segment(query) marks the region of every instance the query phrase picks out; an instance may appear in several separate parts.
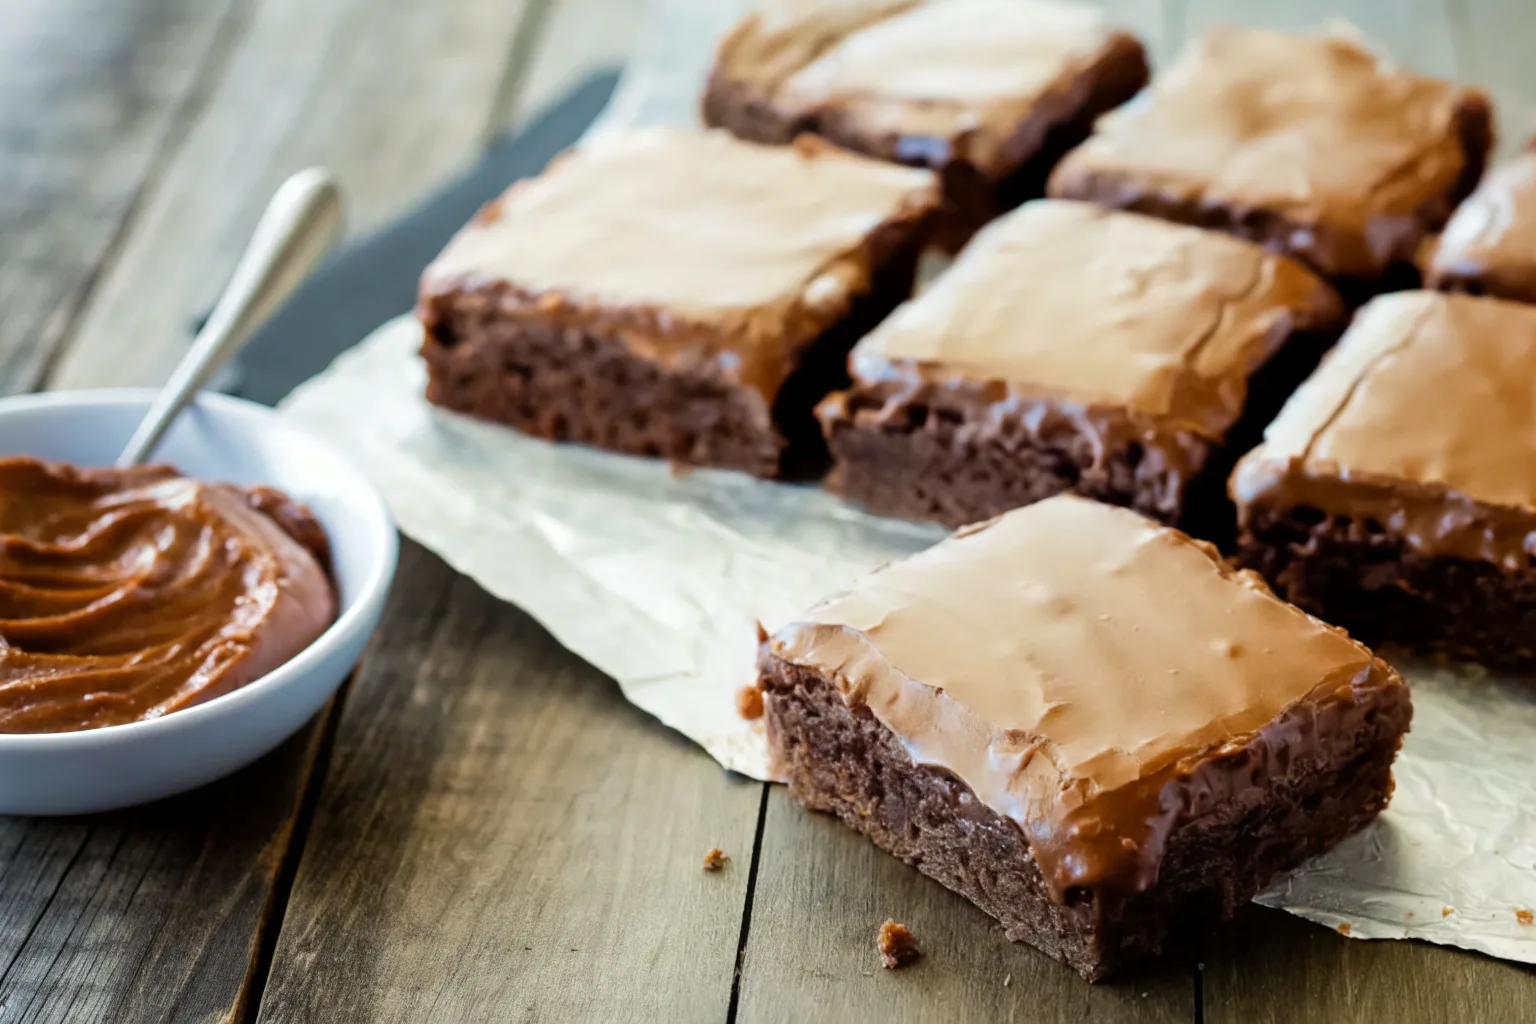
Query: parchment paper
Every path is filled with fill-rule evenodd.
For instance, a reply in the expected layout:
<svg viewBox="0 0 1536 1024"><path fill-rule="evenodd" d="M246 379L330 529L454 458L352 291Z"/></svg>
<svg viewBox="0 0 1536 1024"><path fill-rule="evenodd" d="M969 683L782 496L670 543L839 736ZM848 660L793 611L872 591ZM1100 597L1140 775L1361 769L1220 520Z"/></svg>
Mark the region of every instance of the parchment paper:
<svg viewBox="0 0 1536 1024"><path fill-rule="evenodd" d="M697 471L680 476L653 462L548 444L431 408L424 400L418 328L402 319L386 325L284 403L285 414L349 452L384 491L404 531L496 595L525 609L575 652L616 679L628 699L699 743L725 767L759 779L769 778L762 729L736 714L736 692L753 677L757 621L772 629L860 573L935 542L943 532L863 515L815 489L768 484L728 473ZM1258 899L1359 938L1419 938L1536 964L1536 689L1476 672L1410 669L1415 708L1414 727L1396 768L1397 790L1389 809L1373 827L1279 882ZM740 0L663 0L596 132L636 123L691 123L713 38L735 20Z"/></svg>

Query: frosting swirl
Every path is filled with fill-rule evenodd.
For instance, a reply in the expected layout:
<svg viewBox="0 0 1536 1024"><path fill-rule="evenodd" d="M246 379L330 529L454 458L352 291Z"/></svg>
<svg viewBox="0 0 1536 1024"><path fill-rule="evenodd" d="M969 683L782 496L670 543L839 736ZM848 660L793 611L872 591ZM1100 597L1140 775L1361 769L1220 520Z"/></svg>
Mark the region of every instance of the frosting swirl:
<svg viewBox="0 0 1536 1024"><path fill-rule="evenodd" d="M0 734L76 731L156 718L230 692L275 669L313 642L337 616L337 599L326 570L328 549L324 532L310 513L276 490L192 481L166 465L118 469L85 469L28 458L0 458Z"/></svg>

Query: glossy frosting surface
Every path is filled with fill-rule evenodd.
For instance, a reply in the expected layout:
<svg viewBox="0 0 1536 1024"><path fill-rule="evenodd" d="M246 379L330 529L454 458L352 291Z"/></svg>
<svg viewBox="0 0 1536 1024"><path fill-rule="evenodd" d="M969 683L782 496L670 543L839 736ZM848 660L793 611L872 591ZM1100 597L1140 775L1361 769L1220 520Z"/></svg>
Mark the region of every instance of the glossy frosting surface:
<svg viewBox="0 0 1536 1024"><path fill-rule="evenodd" d="M1340 316L1338 298L1326 284L1299 264L1232 237L1071 201L1039 199L991 223L921 295L902 306L855 348L851 363L855 378L865 384L908 375L1003 383L1026 397L1051 397L1126 408L1216 435L1240 415L1249 374L1275 351L1293 327L1329 321Z"/></svg>
<svg viewBox="0 0 1536 1024"><path fill-rule="evenodd" d="M1117 34L1096 8L1051 0L929 0L917 3L835 4L829 11L784 8L750 19L721 49L721 72L729 79L757 86L768 101L787 116L813 119L834 112L851 119L866 137L896 136L957 142L964 135L966 157L988 171L1001 173L1005 142L1032 116L1043 97L1070 89L1087 69L1108 51Z"/></svg>
<svg viewBox="0 0 1536 1024"><path fill-rule="evenodd" d="M1361 310L1333 353L1289 402L1234 479L1239 494L1258 484L1276 467L1319 476L1393 481L1446 488L1493 505L1536 509L1536 308L1494 299L1420 291L1396 293L1377 298Z"/></svg>
<svg viewBox="0 0 1536 1024"><path fill-rule="evenodd" d="M743 327L780 322L788 306L825 304L840 309L868 271L855 257L871 232L904 211L933 205L934 175L849 154L825 145L769 147L739 141L724 133L651 128L595 139L562 156L537 178L518 183L457 236L426 272L422 287L429 291L477 281L508 282L526 295L546 298L546 305L644 306L685 321Z"/></svg>
<svg viewBox="0 0 1536 1024"><path fill-rule="evenodd" d="M336 597L322 561L328 557L324 534L310 514L277 491L208 484L182 477L167 467L86 470L24 458L0 458L0 733L76 731L158 717L232 691L280 666L319 637L337 615Z"/></svg>
<svg viewBox="0 0 1536 1024"><path fill-rule="evenodd" d="M1509 162L1493 170L1451 217L1437 243L1426 268L1427 281L1433 287L1470 288L1484 294L1526 301L1536 301L1536 151L1528 150Z"/></svg>
<svg viewBox="0 0 1536 1024"><path fill-rule="evenodd" d="M1052 178L1052 194L1078 194L1083 181L1098 175L1121 181L1128 193L1156 193L1180 202L1218 204L1239 211L1273 211L1302 226L1319 226L1333 233L1330 273L1373 272L1380 250L1394 247L1397 240L1376 235L1400 230L1388 218L1416 219L1420 206L1453 190L1467 163L1457 122L1467 91L1453 84L1400 71L1353 40L1335 36L1290 34L1260 28L1213 28L1195 41L1140 99L1103 118L1095 135L1061 164Z"/></svg>
<svg viewBox="0 0 1536 1024"><path fill-rule="evenodd" d="M1353 688L1401 683L1361 645L1273 596L1256 577L1229 569L1211 548L1124 509L1063 495L1017 510L878 571L782 630L769 642L772 654L832 678L850 703L863 703L899 737L916 763L952 770L988 807L1019 822L1057 889L1117 879L1134 888L1154 878L1167 823L1160 790L1218 755L1239 750L1300 702L1354 701Z"/></svg>

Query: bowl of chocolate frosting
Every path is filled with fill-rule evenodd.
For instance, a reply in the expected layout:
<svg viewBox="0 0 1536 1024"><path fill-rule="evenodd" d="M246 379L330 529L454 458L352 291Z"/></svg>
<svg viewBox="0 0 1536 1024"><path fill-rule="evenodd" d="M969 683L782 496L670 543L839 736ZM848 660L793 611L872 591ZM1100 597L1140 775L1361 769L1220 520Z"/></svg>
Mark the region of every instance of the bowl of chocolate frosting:
<svg viewBox="0 0 1536 1024"><path fill-rule="evenodd" d="M202 785L246 765L282 742L322 708L355 664L379 620L395 567L398 537L386 505L372 485L342 457L261 405L205 393L179 417L148 465L117 469L111 463L155 397L152 391L117 390L34 395L0 400L0 814L75 814L143 803Z"/></svg>

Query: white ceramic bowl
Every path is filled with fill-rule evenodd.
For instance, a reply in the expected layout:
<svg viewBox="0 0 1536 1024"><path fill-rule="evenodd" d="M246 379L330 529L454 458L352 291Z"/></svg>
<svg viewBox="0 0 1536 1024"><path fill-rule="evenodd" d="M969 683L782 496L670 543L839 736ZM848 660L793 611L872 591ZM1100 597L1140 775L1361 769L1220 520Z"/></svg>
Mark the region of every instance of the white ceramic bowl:
<svg viewBox="0 0 1536 1024"><path fill-rule="evenodd" d="M199 479L275 486L311 508L328 533L340 598L340 617L315 643L275 671L231 693L158 719L80 732L0 736L0 814L57 815L100 811L157 799L202 785L252 762L295 732L324 705L353 667L380 619L395 568L398 548L397 532L383 499L361 473L330 448L280 419L273 409L220 395L206 394L184 411L154 456ZM84 465L109 465L152 400L149 390L105 390L28 395L0 400L0 455L26 455Z"/></svg>

